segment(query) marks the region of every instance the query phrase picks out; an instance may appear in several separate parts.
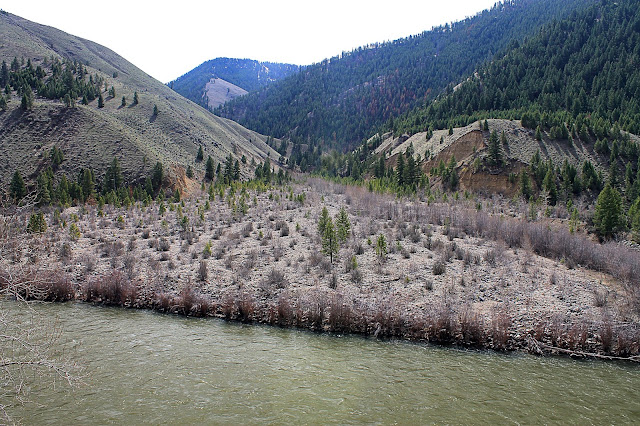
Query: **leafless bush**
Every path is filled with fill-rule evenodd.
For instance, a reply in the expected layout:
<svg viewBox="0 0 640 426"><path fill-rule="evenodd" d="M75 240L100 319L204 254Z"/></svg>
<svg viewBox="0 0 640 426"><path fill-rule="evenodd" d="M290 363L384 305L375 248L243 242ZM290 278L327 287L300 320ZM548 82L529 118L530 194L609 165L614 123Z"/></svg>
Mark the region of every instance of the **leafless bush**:
<svg viewBox="0 0 640 426"><path fill-rule="evenodd" d="M608 298L608 292L605 290L596 290L598 289L594 290L594 306L597 307L602 307L606 306Z"/></svg>
<svg viewBox="0 0 640 426"><path fill-rule="evenodd" d="M83 290L84 294L84 300L88 302L100 303L108 305L131 306L135 303L138 293L136 286L132 284L122 272L116 270L89 282L85 285Z"/></svg>
<svg viewBox="0 0 640 426"><path fill-rule="evenodd" d="M512 323L512 320L509 314L503 310L497 310L493 312L491 332L492 345L495 350L506 350L509 338L509 329Z"/></svg>
<svg viewBox="0 0 640 426"><path fill-rule="evenodd" d="M278 241L273 247L273 253L274 259L276 262L280 260L282 257L284 253L284 251L281 244Z"/></svg>
<svg viewBox="0 0 640 426"><path fill-rule="evenodd" d="M446 271L446 263L444 260L440 259L433 264L432 271L433 275L441 275L445 273Z"/></svg>
<svg viewBox="0 0 640 426"><path fill-rule="evenodd" d="M252 222L248 222L242 227L242 231L241 232L244 238L251 236L250 235L253 230L253 224Z"/></svg>
<svg viewBox="0 0 640 426"><path fill-rule="evenodd" d="M136 268L137 260L135 255L129 254L125 256L124 255L123 261L124 269L129 279L133 279L135 277L136 273Z"/></svg>
<svg viewBox="0 0 640 426"><path fill-rule="evenodd" d="M239 318L242 322L246 323L250 323L253 319L254 313L256 309L256 301L251 295L244 293L237 302L237 310Z"/></svg>
<svg viewBox="0 0 640 426"><path fill-rule="evenodd" d="M460 331L463 343L467 345L480 345L483 343L484 329L482 318L475 312L471 309L467 307L460 313L459 317Z"/></svg>
<svg viewBox="0 0 640 426"><path fill-rule="evenodd" d="M144 229L142 232L142 238L144 239L148 239L150 236L150 230L148 229Z"/></svg>
<svg viewBox="0 0 640 426"><path fill-rule="evenodd" d="M158 241L157 250L160 251L165 252L169 251L170 247L170 242L164 237L163 237Z"/></svg>
<svg viewBox="0 0 640 426"><path fill-rule="evenodd" d="M286 288L288 282L284 273L276 268L272 268L268 274L265 281L268 287L273 288L281 289Z"/></svg>
<svg viewBox="0 0 640 426"><path fill-rule="evenodd" d="M66 242L61 245L59 253L59 257L62 262L66 264L72 259L72 250L70 244Z"/></svg>
<svg viewBox="0 0 640 426"><path fill-rule="evenodd" d="M199 264L198 275L198 279L201 281L206 281L208 277L208 272L207 263L205 260L201 260Z"/></svg>

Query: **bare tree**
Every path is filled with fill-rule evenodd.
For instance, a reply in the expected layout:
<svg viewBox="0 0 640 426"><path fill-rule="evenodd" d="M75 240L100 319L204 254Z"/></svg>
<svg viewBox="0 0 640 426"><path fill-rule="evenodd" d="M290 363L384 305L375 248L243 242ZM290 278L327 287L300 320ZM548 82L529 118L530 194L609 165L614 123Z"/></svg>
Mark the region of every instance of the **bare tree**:
<svg viewBox="0 0 640 426"><path fill-rule="evenodd" d="M0 422L12 422L11 407L30 402L29 390L36 386L54 386L61 382L71 385L77 384L80 379L80 367L60 350L61 328L57 321L41 315L33 308L28 299L41 299L48 286L46 275L40 274L27 262L31 249L23 232L27 215L34 207L35 194L30 194L22 200L21 206L4 206L0 208L0 304L18 303L18 309L0 309Z"/></svg>

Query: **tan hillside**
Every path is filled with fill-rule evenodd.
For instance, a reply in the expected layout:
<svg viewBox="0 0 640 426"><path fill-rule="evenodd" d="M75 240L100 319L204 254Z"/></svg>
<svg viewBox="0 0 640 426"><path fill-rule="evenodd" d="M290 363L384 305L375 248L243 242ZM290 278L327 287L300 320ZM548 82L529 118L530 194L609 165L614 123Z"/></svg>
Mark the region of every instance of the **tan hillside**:
<svg viewBox="0 0 640 426"><path fill-rule="evenodd" d="M552 139L544 131L542 141L535 140L535 131L522 127L520 120L488 119L489 131L482 131L479 122L460 128L454 128L451 136L448 130L436 130L429 139L426 131L409 136L394 137L389 133L382 136L383 141L375 151L378 154L385 153L388 159L387 163L395 166L396 157L413 145L415 155L425 159L425 154L429 154L431 159L423 163L423 171L428 172L442 161L447 163L453 155L457 162L461 180L461 188L475 191L496 192L511 196L517 191L517 183L508 181L508 174L517 173L524 167L529 165L537 150L544 161L551 160L558 168L565 160L579 168L584 161L589 161L607 177L608 173L606 165L598 154L594 152L594 140L583 141L578 138L571 140L560 140ZM508 164L502 170L482 170L474 168L474 162L487 154L490 133L494 129L499 135L504 131L508 142L502 148ZM632 140L638 141L637 136L631 135Z"/></svg>
<svg viewBox="0 0 640 426"><path fill-rule="evenodd" d="M213 109L236 97L244 95L248 93L247 91L235 85L220 78L213 78L205 85L205 93L207 97L209 107Z"/></svg>
<svg viewBox="0 0 640 426"><path fill-rule="evenodd" d="M157 159L169 166L185 166L192 163L196 170L202 170L204 164L193 162L201 144L206 156L210 155L218 162L229 154L238 159L244 155L259 162L268 156L279 158L278 154L265 144L266 138L231 121L217 117L173 91L106 47L68 34L54 28L41 25L4 12L0 17L0 58L9 64L14 57L30 59L34 67L40 65L47 70L44 60L54 58L75 60L85 65L91 75L96 74L105 78L108 87L114 86L116 93L115 99L103 92L106 107L99 109L97 99L85 106L78 102L76 108L65 108L62 102L45 100L36 96L33 110L25 112L19 109L20 101L14 92L7 111L0 114L0 178L5 185L15 169L20 168L26 176L45 164L35 164L34 159L44 159L51 146L56 145L63 150L66 159L61 168L71 174L85 166L91 166L98 175L102 174L115 154L120 158L125 174L131 178L145 174ZM139 105L132 105L135 91L139 94ZM120 106L123 95L127 101L127 107ZM159 115L153 116L154 104L158 107Z"/></svg>

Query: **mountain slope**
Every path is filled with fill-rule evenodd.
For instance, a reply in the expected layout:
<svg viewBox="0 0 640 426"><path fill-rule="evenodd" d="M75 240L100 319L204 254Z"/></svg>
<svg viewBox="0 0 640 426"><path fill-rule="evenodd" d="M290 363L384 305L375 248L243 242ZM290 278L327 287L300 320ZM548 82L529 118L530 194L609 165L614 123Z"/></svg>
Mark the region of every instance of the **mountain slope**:
<svg viewBox="0 0 640 426"><path fill-rule="evenodd" d="M452 25L446 25L421 34L392 42L364 47L307 67L298 73L249 95L226 103L216 111L219 115L233 119L254 130L277 137L288 137L297 142L317 144L344 149L357 143L387 121L416 106L433 99L452 81L458 81L506 47L515 39L521 40L549 21L566 15L578 8L591 4L593 0L517 0L498 4L490 10Z"/></svg>
<svg viewBox="0 0 640 426"><path fill-rule="evenodd" d="M192 164L197 169L203 167L202 163L193 163L198 149L202 145L205 155L210 155L217 161L221 161L229 154L238 159L243 155L258 162L270 155L275 159L279 155L265 144L266 137L246 129L234 122L216 117L173 91L107 48L97 44L7 13L1 13L0 18L0 59L10 63L15 57L27 59L27 65L20 65L21 71L29 66L42 68L47 75L41 80L45 82L53 78L53 62L66 60L66 72L70 78L105 82L101 89L105 107L99 108L97 98L82 106L78 97L76 107L68 108L60 101L44 99L36 95L34 106L29 112L20 110L21 83L13 88L7 112L0 112L0 156L3 160L0 175L1 182L7 182L12 172L18 167L27 176L34 176L52 146L56 145L64 151L66 160L60 167L72 176L82 167L91 167L99 177L115 155L120 158L125 176L132 181L143 176L157 159L167 166ZM108 96L106 90L113 87L117 96ZM134 92L138 92L139 104L133 105ZM75 70L84 70L88 74L81 78ZM127 105L123 107L121 100L124 95ZM35 158L42 161L22 161ZM157 105L158 115L153 114Z"/></svg>
<svg viewBox="0 0 640 426"><path fill-rule="evenodd" d="M618 2L606 1L546 27L531 39L507 52L504 56L481 68L475 75L459 86L455 92L442 97L432 105L412 111L394 123L393 129L397 133L422 131L428 127L439 128L450 125L464 125L485 116L523 119L529 127L560 128L565 125L579 134L584 123L592 135L603 139L616 121L623 129L640 134L640 71L637 65L640 61L640 3L636 0L623 0Z"/></svg>
<svg viewBox="0 0 640 426"><path fill-rule="evenodd" d="M268 84L286 77L298 71L300 67L296 65L255 61L247 59L223 58L217 58L205 62L167 85L187 98L205 107L213 109L224 103L221 98L213 97L208 86L214 81L223 80L229 84L248 92L260 89ZM238 94L232 94L231 98L239 96Z"/></svg>

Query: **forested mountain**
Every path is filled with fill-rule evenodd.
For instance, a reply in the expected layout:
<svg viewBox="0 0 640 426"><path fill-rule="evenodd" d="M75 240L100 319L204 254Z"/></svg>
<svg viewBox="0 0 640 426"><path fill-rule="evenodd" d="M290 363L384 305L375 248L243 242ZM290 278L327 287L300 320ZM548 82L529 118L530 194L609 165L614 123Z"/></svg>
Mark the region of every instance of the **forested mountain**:
<svg viewBox="0 0 640 426"><path fill-rule="evenodd" d="M640 2L636 0L606 1L575 13L568 19L550 24L520 46L516 45L502 57L487 64L454 91L451 86L448 93L429 106L417 109L396 120L388 129L400 133L413 133L430 128L443 128L452 125L465 125L484 117L522 118L525 126L535 128L539 125L548 129L555 128L559 136L567 136L569 130L578 133L583 129L600 138L604 138L616 122L620 128L636 134L640 133L640 32Z"/></svg>
<svg viewBox="0 0 640 426"><path fill-rule="evenodd" d="M566 16L576 9L591 4L591 0L515 0L497 4L491 9L457 23L444 25L418 35L390 42L366 46L305 68L300 72L248 95L228 102L216 110L217 114L234 120L254 130L277 137L288 137L295 141L343 149L350 147L392 118L439 95L449 83L471 73L482 63L517 40L521 40L552 20Z"/></svg>
<svg viewBox="0 0 640 426"><path fill-rule="evenodd" d="M221 79L248 92L257 90L272 82L282 79L298 71L300 66L288 64L265 62L247 59L223 58L217 58L205 62L168 84L171 88L185 97L207 108L212 108L206 94L206 85L213 79Z"/></svg>
<svg viewBox="0 0 640 426"><path fill-rule="evenodd" d="M274 158L278 155L266 145L266 138L231 121L217 117L171 90L108 48L50 27L35 23L3 11L0 15L0 88L0 181L5 185L17 169L31 183L50 162L50 152L55 148L64 152L64 160L55 165L59 171L75 178L82 169L93 169L98 180L117 156L125 179L131 182L144 178L156 161L161 161L167 169L191 165L196 171L204 169L204 162L194 162L199 149L203 149L205 158L210 155L214 161L222 162L230 155L239 160L243 155L258 162L270 155Z"/></svg>

